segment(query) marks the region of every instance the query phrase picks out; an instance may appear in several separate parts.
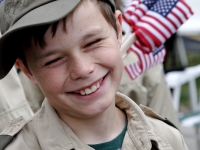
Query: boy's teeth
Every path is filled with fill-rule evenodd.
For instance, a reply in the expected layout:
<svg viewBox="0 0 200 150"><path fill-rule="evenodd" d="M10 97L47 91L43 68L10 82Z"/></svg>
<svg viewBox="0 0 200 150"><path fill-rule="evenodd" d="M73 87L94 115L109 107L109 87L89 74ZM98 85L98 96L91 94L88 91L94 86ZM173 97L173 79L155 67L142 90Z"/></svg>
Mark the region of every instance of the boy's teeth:
<svg viewBox="0 0 200 150"><path fill-rule="evenodd" d="M87 88L84 90L79 91L81 92L77 92L78 93L80 93L82 95L86 95L90 94L94 92L100 87L100 83L98 82L95 86L94 84L91 88ZM100 82L101 82L101 81L100 80ZM76 92L75 92L75 93L76 93Z"/></svg>
<svg viewBox="0 0 200 150"><path fill-rule="evenodd" d="M88 94L92 93L92 90L88 88L86 88L85 91L86 94Z"/></svg>
<svg viewBox="0 0 200 150"><path fill-rule="evenodd" d="M100 86L99 82L97 85L97 88L101 87Z"/></svg>
<svg viewBox="0 0 200 150"><path fill-rule="evenodd" d="M95 91L96 91L97 88L94 84L91 89L93 93Z"/></svg>
<svg viewBox="0 0 200 150"><path fill-rule="evenodd" d="M83 91L80 91L81 96L82 95L83 95L87 94Z"/></svg>

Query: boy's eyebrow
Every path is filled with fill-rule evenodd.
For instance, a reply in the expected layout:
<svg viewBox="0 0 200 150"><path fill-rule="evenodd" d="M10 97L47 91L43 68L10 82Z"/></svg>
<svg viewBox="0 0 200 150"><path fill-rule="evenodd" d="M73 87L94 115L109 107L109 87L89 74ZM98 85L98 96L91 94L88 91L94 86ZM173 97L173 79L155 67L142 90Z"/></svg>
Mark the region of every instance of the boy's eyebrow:
<svg viewBox="0 0 200 150"><path fill-rule="evenodd" d="M91 38L92 37L102 32L103 32L102 28L94 28L89 31L87 32L86 33L83 37L83 39Z"/></svg>
<svg viewBox="0 0 200 150"><path fill-rule="evenodd" d="M52 55L56 53L55 51L48 51L42 54L42 55L35 59L37 60L37 61Z"/></svg>

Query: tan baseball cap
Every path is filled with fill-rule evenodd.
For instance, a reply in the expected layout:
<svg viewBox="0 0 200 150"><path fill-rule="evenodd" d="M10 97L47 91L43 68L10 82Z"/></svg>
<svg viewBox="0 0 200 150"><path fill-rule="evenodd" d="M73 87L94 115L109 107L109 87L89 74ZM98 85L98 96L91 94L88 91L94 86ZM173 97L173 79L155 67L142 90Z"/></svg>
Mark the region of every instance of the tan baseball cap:
<svg viewBox="0 0 200 150"><path fill-rule="evenodd" d="M61 19L68 15L78 4L81 0L14 0L3 0L3 1L0 5L0 31L2 35L0 39L0 79L4 78L11 69L13 66L17 58L17 52L14 48L14 44L13 46L12 43L9 43L9 37L11 37L15 32L29 27L38 26L46 24L52 23ZM114 0L98 0L108 3L111 7L114 13L115 9L115 5Z"/></svg>

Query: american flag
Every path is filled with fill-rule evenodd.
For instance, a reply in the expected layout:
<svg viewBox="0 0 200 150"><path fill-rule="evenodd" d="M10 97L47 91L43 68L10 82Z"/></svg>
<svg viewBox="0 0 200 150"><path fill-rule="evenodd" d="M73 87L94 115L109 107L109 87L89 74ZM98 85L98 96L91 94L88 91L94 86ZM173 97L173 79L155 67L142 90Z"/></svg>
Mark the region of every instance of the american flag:
<svg viewBox="0 0 200 150"><path fill-rule="evenodd" d="M135 32L138 40L135 43L140 46L143 47L141 50L147 53L151 52L155 47L159 47L174 33L175 33L178 28L192 15L192 12L190 8L183 0L132 0L131 4L127 9L124 14L123 17L126 22L133 27L133 32Z"/></svg>
<svg viewBox="0 0 200 150"><path fill-rule="evenodd" d="M163 62L165 58L166 53L166 49L165 49L164 45L162 45L158 48L155 48L154 51L148 54L143 52L133 44L130 48L129 52L130 51L134 52L138 57L139 59L138 61L129 65L125 66L125 69L131 78L131 79L135 79L136 78L141 74L147 70L157 65L158 64Z"/></svg>
<svg viewBox="0 0 200 150"><path fill-rule="evenodd" d="M139 61L124 67L132 79L135 79L139 75L148 69L164 61L165 53L166 55L166 50L163 45L170 36L175 33L178 28L193 14L189 6L182 0L132 0L131 4L125 11L123 15L123 19L132 27L132 31L136 33L137 39L133 44L128 52L133 52L137 54Z"/></svg>

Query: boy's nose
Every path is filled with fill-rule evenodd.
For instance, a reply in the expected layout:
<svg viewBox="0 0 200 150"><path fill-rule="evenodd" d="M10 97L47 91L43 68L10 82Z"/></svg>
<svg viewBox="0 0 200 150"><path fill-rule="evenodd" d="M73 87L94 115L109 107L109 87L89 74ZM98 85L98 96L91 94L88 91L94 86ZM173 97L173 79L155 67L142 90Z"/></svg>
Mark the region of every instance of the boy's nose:
<svg viewBox="0 0 200 150"><path fill-rule="evenodd" d="M71 71L70 75L72 80L83 79L88 77L94 70L94 64L86 58L82 58L84 57L78 59L77 58L75 62L74 60L72 66L71 64L72 69L71 67Z"/></svg>

